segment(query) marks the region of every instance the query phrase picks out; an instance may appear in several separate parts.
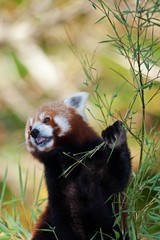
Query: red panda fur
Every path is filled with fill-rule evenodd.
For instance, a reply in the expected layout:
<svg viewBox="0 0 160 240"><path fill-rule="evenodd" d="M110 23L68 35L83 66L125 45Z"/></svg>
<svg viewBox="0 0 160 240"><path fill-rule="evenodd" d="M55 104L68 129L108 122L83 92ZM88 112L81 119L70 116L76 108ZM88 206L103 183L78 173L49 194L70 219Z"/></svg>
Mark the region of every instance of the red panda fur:
<svg viewBox="0 0 160 240"><path fill-rule="evenodd" d="M114 203L114 195L122 191L127 185L131 170L131 160L126 138L126 134L121 122L117 121L111 126L104 130L101 137L88 125L84 111L88 95L87 93L77 93L68 98L63 101L47 104L39 108L32 117L28 119L25 132L27 148L35 158L44 164L45 178L48 191L48 205L36 224L32 236L32 240L87 240L92 239L96 240L105 239L103 240L115 239L115 232L120 240L129 238L117 223L115 224L116 214L118 214L118 204Z"/></svg>

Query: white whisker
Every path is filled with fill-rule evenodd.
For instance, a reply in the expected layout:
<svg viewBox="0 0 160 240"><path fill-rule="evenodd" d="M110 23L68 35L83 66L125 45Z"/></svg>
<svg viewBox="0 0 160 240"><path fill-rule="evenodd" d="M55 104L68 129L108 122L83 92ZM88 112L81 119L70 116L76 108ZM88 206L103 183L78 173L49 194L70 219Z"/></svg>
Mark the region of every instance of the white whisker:
<svg viewBox="0 0 160 240"><path fill-rule="evenodd" d="M30 140L26 141L25 141L17 146L18 147L22 147L26 145L28 143L30 143Z"/></svg>

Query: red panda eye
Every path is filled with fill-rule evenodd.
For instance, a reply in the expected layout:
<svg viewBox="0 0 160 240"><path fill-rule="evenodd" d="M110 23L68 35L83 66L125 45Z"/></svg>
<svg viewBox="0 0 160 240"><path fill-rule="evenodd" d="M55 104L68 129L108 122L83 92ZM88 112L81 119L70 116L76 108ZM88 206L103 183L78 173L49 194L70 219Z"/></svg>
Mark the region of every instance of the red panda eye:
<svg viewBox="0 0 160 240"><path fill-rule="evenodd" d="M45 119L44 117L43 123L47 123L50 122L50 117L46 117Z"/></svg>
<svg viewBox="0 0 160 240"><path fill-rule="evenodd" d="M33 130L32 129L32 126L29 126L29 131Z"/></svg>

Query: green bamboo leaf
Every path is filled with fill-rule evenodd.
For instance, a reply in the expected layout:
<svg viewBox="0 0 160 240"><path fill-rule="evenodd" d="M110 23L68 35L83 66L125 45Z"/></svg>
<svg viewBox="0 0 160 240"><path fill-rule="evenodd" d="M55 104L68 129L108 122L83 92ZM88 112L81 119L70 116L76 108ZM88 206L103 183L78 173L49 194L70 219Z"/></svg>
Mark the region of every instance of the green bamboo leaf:
<svg viewBox="0 0 160 240"><path fill-rule="evenodd" d="M2 188L0 198L0 204L2 204L4 199L5 192L7 181L8 168L6 168L5 175L4 176Z"/></svg>
<svg viewBox="0 0 160 240"><path fill-rule="evenodd" d="M101 43L110 43L111 41L111 43L115 41L116 40L105 40L98 42Z"/></svg>
<svg viewBox="0 0 160 240"><path fill-rule="evenodd" d="M96 3L95 5L92 1L91 4L92 2L92 7L96 10L97 10Z"/></svg>
<svg viewBox="0 0 160 240"><path fill-rule="evenodd" d="M0 240L10 240L10 237L8 236L2 236L4 235L0 236Z"/></svg>
<svg viewBox="0 0 160 240"><path fill-rule="evenodd" d="M105 15L102 17L97 21L94 23L96 24L100 22L106 18L106 15Z"/></svg>
<svg viewBox="0 0 160 240"><path fill-rule="evenodd" d="M24 192L23 183L22 174L22 170L20 164L19 165L19 179L20 187L20 191L21 201L25 200L24 199Z"/></svg>
<svg viewBox="0 0 160 240"><path fill-rule="evenodd" d="M3 233L1 232L8 234L9 232L9 230L7 226L1 222L0 223L0 233Z"/></svg>
<svg viewBox="0 0 160 240"><path fill-rule="evenodd" d="M40 194L41 188L42 190L43 177L44 177L42 173L42 175L39 183L39 185L37 193L34 194L35 198L34 201L38 201Z"/></svg>

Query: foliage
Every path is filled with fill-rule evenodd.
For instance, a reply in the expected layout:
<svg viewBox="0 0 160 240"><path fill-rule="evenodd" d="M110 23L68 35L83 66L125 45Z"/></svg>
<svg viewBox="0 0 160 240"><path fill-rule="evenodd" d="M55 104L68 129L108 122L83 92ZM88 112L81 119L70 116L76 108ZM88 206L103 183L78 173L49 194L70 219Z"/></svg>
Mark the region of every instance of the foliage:
<svg viewBox="0 0 160 240"><path fill-rule="evenodd" d="M20 165L19 166L19 182L20 196L18 197L14 196L10 196L10 198L5 200L6 194L7 178L8 170L6 170L3 183L2 190L0 196L0 212L2 216L0 220L0 239L3 240L16 240L20 239L22 240L31 239L31 231L32 227L35 223L39 214L41 214L41 207L46 200L45 198L43 199L39 199L40 195L40 193L42 190L42 183L43 177L42 175L41 179L39 183L37 183L36 178L37 178L36 174L36 170L34 168L33 181L33 194L32 192L33 199L33 203L32 205L29 209L26 202L26 196L28 184L28 180L29 172L27 172L24 179L22 176L22 169ZM27 223L25 227L23 224L23 218L25 218ZM24 217L22 214L23 211Z"/></svg>
<svg viewBox="0 0 160 240"><path fill-rule="evenodd" d="M99 83L95 84L95 79L92 73L95 70L89 61L82 61L86 76L86 83L87 87L94 86L93 95L97 106L101 112L103 117L103 123L106 124L108 118L120 118L123 122L124 126L139 145L139 170L137 174L133 173L132 179L126 193L126 198L128 206L128 232L131 239L141 239L145 237L148 239L159 239L160 231L160 226L159 222L160 218L159 204L160 198L160 173L156 171L159 167L159 144L160 136L158 131L156 131L156 125L148 132L146 128L146 110L148 106L152 101L154 97L160 93L160 88L158 82L160 75L159 70L153 79L150 72L160 63L159 52L159 38L155 36L155 28L160 26L159 18L160 4L158 1L149 1L151 0L141 1L137 0L135 9L128 4L128 1L114 1L113 6L106 3L106 1L98 0L100 1L90 1L95 9L101 12L102 16L97 22L105 21L109 22L112 29L112 34L107 36L107 40L101 41L101 44L112 44L117 51L127 60L130 67L131 77L130 81L125 76L114 70L124 82L131 86L133 94L132 99L128 103L128 107L123 117L119 111L116 115L112 108L114 99L118 97L119 90L124 88L124 84L121 85L120 89L113 94L110 102L106 99L106 95L102 95L99 90ZM135 128L134 116L141 113L141 126L139 130ZM154 93L148 99L146 92L152 89L154 89ZM134 108L137 101L140 103L138 108ZM119 25L123 26L120 29ZM107 111L108 115L105 114Z"/></svg>
<svg viewBox="0 0 160 240"><path fill-rule="evenodd" d="M118 87L110 96L106 92L106 81L100 83L99 71L95 67L96 50L90 61L88 55L79 54L72 44L72 49L80 61L86 77L85 86L92 95L92 99L98 112L96 118L91 109L87 109L99 124L101 128L118 119L122 120L124 127L127 129L131 143L135 142L138 147L138 153L136 157L139 161L139 171L135 173L133 172L131 181L125 195L127 201L128 227L128 232L131 239L136 240L144 238L149 239L159 239L160 231L160 212L159 208L160 198L160 175L158 171L159 167L159 140L158 123L156 122L148 129L147 121L149 110L152 106L152 102L159 96L160 88L159 84L160 78L159 63L160 47L159 38L157 34L160 23L159 19L160 5L159 0L143 0L145 1L136 0L136 5L130 3L130 1L114 1L112 2L100 0L94 1L90 0L94 11L99 12L101 16L96 22L95 27L100 26L102 22L109 28L108 32L105 39L101 39L100 44L103 48L104 55L106 54L108 45L112 48L112 51L120 56L120 65L123 61L127 68L122 71L114 64L110 63L113 73L120 79ZM28 172L24 179L22 176L22 170L19 166L19 181L20 197L12 196L11 199L6 199L5 195L7 183L7 170L4 177L2 188L0 195L0 210L2 216L0 222L0 239L30 239L30 235L31 229L41 211L40 207L46 199L39 200L39 196L42 186L42 179L40 182L38 188L35 182L35 172L34 175L33 194L34 198L33 205L30 210L26 204L26 191L28 183ZM9 59L12 68L16 66L18 79L25 78L27 83L31 81L29 74L30 70L36 81L40 80L42 89L33 84L31 95L36 95L44 94L43 98L46 97L46 88L51 86L42 84L43 80L41 72L37 71L36 76L34 74L35 65L28 65L27 59L22 54L21 44L17 44L16 39L9 38L12 52L5 46L5 54L10 57ZM36 41L41 42L38 48L33 49L33 53L39 54L42 53L41 45L45 53L52 47L50 41L47 42L47 37L53 31L47 32L46 23L42 27L40 15L31 20L35 30L30 33L28 42L36 45ZM20 116L20 127L29 109L31 109L29 97L22 98L17 91L17 97L8 103L10 107L14 105L15 113ZM125 111L120 112L116 102L121 102L121 95L125 97ZM27 226L23 226L21 210L25 213L25 217L27 220ZM14 1L21 4L22 8L26 8L27 1ZM43 62L47 65L45 73L51 68L43 55ZM60 22L65 20L59 16L58 20L54 18L52 23L54 26L56 21ZM15 93L14 82L11 81L11 95ZM34 33L37 26L38 28L38 36ZM82 15L88 12L83 8ZM22 92L23 84L18 86ZM20 101L22 103L20 108L17 107ZM117 221L121 223L121 219L117 218ZM32 60L32 55L27 57ZM49 82L49 77L47 74L47 81ZM76 16L72 13L70 17ZM62 92L60 88L58 93ZM32 22L36 22L36 26ZM14 47L17 51L13 51ZM26 53L28 49L26 46ZM16 126L17 120L14 125ZM24 23L24 17L22 23Z"/></svg>

